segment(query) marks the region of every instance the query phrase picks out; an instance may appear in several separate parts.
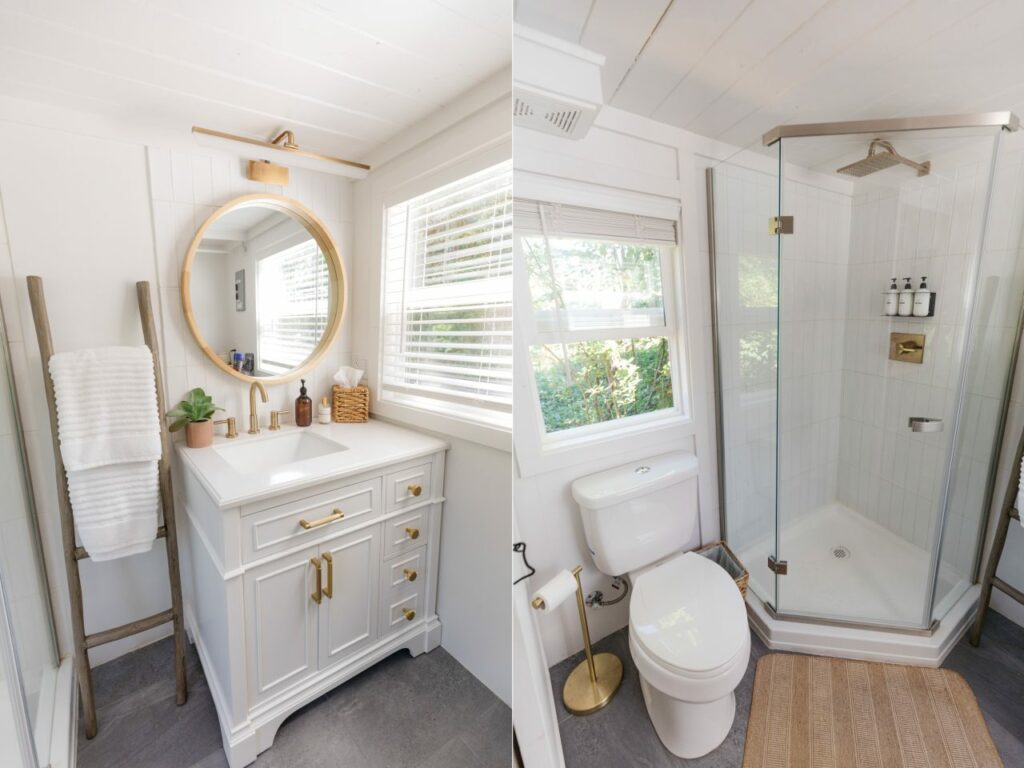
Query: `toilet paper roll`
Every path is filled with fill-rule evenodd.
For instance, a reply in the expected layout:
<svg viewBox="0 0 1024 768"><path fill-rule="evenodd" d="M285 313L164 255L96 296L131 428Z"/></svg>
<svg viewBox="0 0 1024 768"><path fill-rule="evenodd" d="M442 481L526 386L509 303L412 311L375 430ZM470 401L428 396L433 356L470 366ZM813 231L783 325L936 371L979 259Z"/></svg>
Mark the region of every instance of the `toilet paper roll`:
<svg viewBox="0 0 1024 768"><path fill-rule="evenodd" d="M563 570L534 593L534 601L540 599L544 604L537 609L545 613L551 612L572 595L576 592L577 586L575 577L567 570Z"/></svg>

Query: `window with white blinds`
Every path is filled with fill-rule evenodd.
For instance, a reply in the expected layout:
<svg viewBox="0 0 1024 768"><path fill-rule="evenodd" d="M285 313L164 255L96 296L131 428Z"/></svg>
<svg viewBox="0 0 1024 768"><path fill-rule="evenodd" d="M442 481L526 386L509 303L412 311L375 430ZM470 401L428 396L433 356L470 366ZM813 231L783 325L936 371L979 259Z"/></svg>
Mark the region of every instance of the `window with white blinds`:
<svg viewBox="0 0 1024 768"><path fill-rule="evenodd" d="M505 162L385 209L381 375L382 398L456 414L493 425L509 426L512 400L512 217L511 162Z"/></svg>
<svg viewBox="0 0 1024 768"><path fill-rule="evenodd" d="M675 220L519 198L514 202L517 258L525 289L519 309L522 319L517 340L532 368L542 443L551 447L561 440L612 435L617 430L683 414L672 276L677 233Z"/></svg>
<svg viewBox="0 0 1024 768"><path fill-rule="evenodd" d="M330 292L329 287L330 276L327 261L315 240L311 238L301 243L257 260L256 288L258 313L257 368L261 373L275 375L286 373L304 362L315 350L324 332L329 315Z"/></svg>

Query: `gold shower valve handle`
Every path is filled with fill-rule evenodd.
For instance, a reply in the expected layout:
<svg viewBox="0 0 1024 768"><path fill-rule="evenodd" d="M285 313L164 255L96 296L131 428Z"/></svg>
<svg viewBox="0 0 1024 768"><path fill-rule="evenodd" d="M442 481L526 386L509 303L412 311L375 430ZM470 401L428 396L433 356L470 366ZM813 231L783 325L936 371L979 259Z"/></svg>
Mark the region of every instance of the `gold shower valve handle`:
<svg viewBox="0 0 1024 768"><path fill-rule="evenodd" d="M409 527L404 530L409 538L414 540L419 538L420 532L418 528Z"/></svg>
<svg viewBox="0 0 1024 768"><path fill-rule="evenodd" d="M403 572L405 577L407 581L412 582L416 580L418 575L416 571L411 569L404 569Z"/></svg>
<svg viewBox="0 0 1024 768"><path fill-rule="evenodd" d="M418 484L411 484L407 486L407 488L410 494L415 497L419 497L422 492L422 486Z"/></svg>
<svg viewBox="0 0 1024 768"><path fill-rule="evenodd" d="M410 621L414 620L416 614L414 610L407 608L403 607L402 612L406 620Z"/></svg>

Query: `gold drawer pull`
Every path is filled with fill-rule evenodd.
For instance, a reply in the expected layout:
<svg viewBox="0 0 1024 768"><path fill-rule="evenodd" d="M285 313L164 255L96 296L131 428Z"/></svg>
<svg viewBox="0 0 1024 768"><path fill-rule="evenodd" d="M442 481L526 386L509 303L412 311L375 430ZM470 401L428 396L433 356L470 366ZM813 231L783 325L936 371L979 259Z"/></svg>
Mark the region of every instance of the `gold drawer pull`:
<svg viewBox="0 0 1024 768"><path fill-rule="evenodd" d="M420 533L419 529L415 528L406 528L405 530L409 538L414 540L419 538Z"/></svg>
<svg viewBox="0 0 1024 768"><path fill-rule="evenodd" d="M417 484L412 484L407 487L412 496L417 497L421 496L422 490L421 485Z"/></svg>
<svg viewBox="0 0 1024 768"><path fill-rule="evenodd" d="M321 559L314 557L309 560L316 570L316 589L311 595L313 601L319 605L322 600L322 572Z"/></svg>
<svg viewBox="0 0 1024 768"><path fill-rule="evenodd" d="M407 608L402 607L402 612L406 620L410 621L414 620L416 614L414 610Z"/></svg>
<svg viewBox="0 0 1024 768"><path fill-rule="evenodd" d="M411 582L415 581L417 578L417 571L409 569L404 569L403 573L404 573L406 579Z"/></svg>
<svg viewBox="0 0 1024 768"><path fill-rule="evenodd" d="M302 528L307 530L319 527L342 519L345 513L339 509L335 509L332 514L311 522L304 519L299 519L299 524Z"/></svg>
<svg viewBox="0 0 1024 768"><path fill-rule="evenodd" d="M333 557L329 552L325 552L322 554L322 558L327 564L327 585L323 590L323 595L330 599L333 598Z"/></svg>

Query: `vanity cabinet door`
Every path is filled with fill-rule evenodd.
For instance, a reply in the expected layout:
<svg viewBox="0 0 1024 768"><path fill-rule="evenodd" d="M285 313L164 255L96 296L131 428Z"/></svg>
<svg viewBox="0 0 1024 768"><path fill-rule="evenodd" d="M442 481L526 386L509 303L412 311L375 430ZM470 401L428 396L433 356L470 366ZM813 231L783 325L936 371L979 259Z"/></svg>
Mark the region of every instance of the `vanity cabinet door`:
<svg viewBox="0 0 1024 768"><path fill-rule="evenodd" d="M325 593L321 607L319 622L319 665L323 668L340 660L377 639L379 635L377 598L379 589L381 526L375 525L325 543L320 546L320 556L324 563L324 579Z"/></svg>
<svg viewBox="0 0 1024 768"><path fill-rule="evenodd" d="M317 650L317 629L319 608L312 595L316 587L316 572L311 560L317 556L317 547L311 547L248 570L244 575L249 701L253 705L315 673L318 665Z"/></svg>

